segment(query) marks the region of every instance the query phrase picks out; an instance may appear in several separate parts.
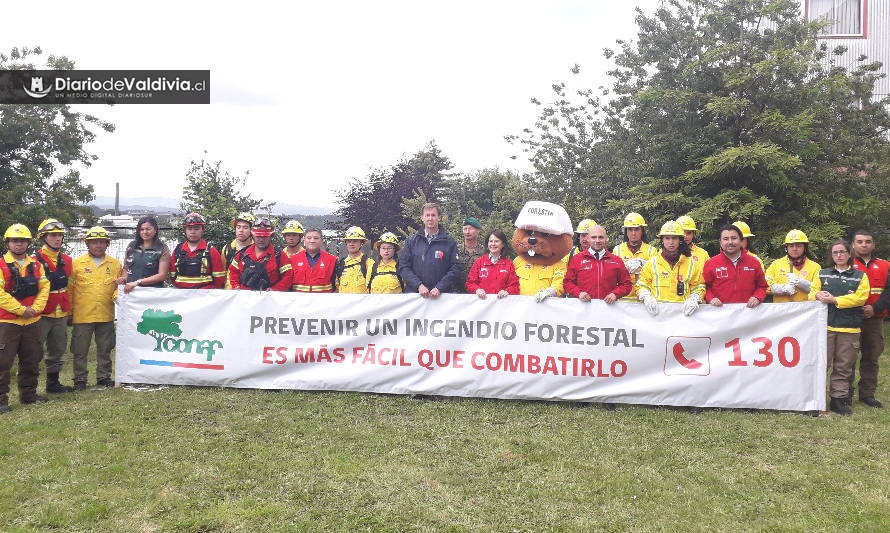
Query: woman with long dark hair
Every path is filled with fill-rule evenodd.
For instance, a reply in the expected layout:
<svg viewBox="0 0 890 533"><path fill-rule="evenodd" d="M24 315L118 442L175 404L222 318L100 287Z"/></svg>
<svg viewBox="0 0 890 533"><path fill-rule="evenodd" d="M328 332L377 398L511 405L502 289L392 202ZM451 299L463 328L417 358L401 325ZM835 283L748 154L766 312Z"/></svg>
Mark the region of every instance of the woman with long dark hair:
<svg viewBox="0 0 890 533"><path fill-rule="evenodd" d="M480 299L485 299L488 294L496 294L498 298L519 294L519 280L512 261L502 255L508 240L503 231L496 229L489 234L487 241L488 254L477 259L470 269L466 283L466 289L469 294L476 294Z"/></svg>
<svg viewBox="0 0 890 533"><path fill-rule="evenodd" d="M137 224L137 235L127 248L124 262L125 275L118 279L118 283L124 285L124 292L128 293L138 286L147 287L163 287L169 271L170 259L170 250L160 239L158 222L154 216L147 215L140 218Z"/></svg>

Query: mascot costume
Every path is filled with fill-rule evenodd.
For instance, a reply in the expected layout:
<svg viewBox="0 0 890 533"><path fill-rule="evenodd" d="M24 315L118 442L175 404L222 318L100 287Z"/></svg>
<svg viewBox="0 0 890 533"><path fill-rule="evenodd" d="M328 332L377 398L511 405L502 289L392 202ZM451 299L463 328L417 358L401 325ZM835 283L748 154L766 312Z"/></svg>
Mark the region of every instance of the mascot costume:
<svg viewBox="0 0 890 533"><path fill-rule="evenodd" d="M517 256L514 262L515 269L520 281L520 295L534 295L537 301L541 302L548 297L564 295L563 280L567 266L567 255L573 246L572 236L573 230L569 216L563 207L552 203L537 201L529 201L523 207L515 222L516 229L513 235L512 244Z"/></svg>

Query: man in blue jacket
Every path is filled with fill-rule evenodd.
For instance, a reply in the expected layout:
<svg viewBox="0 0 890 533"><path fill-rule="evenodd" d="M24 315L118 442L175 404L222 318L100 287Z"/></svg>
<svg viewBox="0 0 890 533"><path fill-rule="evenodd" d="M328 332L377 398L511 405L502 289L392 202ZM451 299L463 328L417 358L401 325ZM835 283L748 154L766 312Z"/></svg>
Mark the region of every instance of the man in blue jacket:
<svg viewBox="0 0 890 533"><path fill-rule="evenodd" d="M423 205L421 218L424 228L408 238L399 257L398 273L405 283L405 293L416 292L425 298L435 298L444 292L456 292L457 288L453 286L460 276L461 266L458 261L456 241L439 226L441 219L441 209L437 203L428 203Z"/></svg>

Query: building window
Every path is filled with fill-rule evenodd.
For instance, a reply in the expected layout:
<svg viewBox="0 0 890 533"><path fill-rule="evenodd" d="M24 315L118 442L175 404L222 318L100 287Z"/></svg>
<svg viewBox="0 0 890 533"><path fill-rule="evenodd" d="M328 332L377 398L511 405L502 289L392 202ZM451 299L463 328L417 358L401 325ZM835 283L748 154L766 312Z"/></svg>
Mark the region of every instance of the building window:
<svg viewBox="0 0 890 533"><path fill-rule="evenodd" d="M809 0L807 7L807 20L821 20L830 23L823 30L821 37L841 37L845 36L862 37L865 33L864 28L865 0Z"/></svg>

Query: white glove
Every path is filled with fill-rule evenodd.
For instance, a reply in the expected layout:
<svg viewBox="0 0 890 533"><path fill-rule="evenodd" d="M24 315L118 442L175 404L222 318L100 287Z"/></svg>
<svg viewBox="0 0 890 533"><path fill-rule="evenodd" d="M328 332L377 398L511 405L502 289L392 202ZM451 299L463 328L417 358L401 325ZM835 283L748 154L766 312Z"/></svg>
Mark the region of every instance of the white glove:
<svg viewBox="0 0 890 533"><path fill-rule="evenodd" d="M786 283L791 285L796 286L798 282L800 279L798 276L793 273L790 273L786 275Z"/></svg>
<svg viewBox="0 0 890 533"><path fill-rule="evenodd" d="M698 309L700 302L700 298L698 294L693 294L688 298L684 301L683 310L685 316L690 316Z"/></svg>
<svg viewBox="0 0 890 533"><path fill-rule="evenodd" d="M795 293L795 289L793 285L787 284L780 284L776 283L769 286L773 295L786 295L790 296Z"/></svg>
<svg viewBox="0 0 890 533"><path fill-rule="evenodd" d="M811 286L811 282L792 273L790 273L786 276L787 280L787 283L802 292L809 293Z"/></svg>
<svg viewBox="0 0 890 533"><path fill-rule="evenodd" d="M634 275L639 274L643 267L645 263L642 259L638 258L633 258L628 260L624 263L626 268L630 274Z"/></svg>
<svg viewBox="0 0 890 533"><path fill-rule="evenodd" d="M655 316L658 314L658 303L656 299L651 295L650 291L646 290L641 290L638 294L638 299L643 302L645 306L647 311L650 315Z"/></svg>
<svg viewBox="0 0 890 533"><path fill-rule="evenodd" d="M549 287L536 293L535 298L536 302L539 303L543 302L546 298L556 296L556 292L553 287Z"/></svg>

